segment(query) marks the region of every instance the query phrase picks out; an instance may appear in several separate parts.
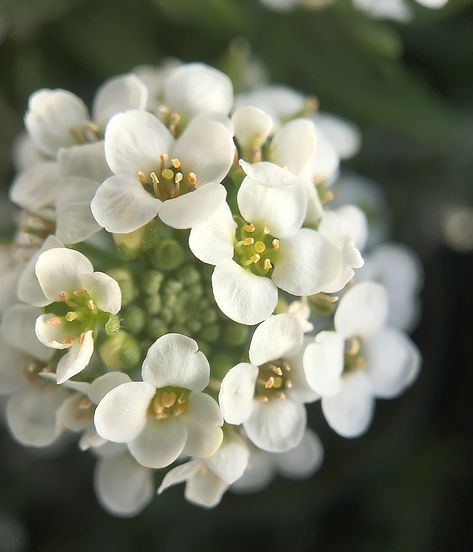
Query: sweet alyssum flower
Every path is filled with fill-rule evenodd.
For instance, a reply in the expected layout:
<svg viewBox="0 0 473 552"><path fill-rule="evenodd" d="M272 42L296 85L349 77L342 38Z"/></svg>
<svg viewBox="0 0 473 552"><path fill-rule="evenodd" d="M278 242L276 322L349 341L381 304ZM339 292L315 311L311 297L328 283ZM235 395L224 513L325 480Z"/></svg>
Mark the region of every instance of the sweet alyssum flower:
<svg viewBox="0 0 473 552"><path fill-rule="evenodd" d="M142 382L131 382L120 385L105 395L95 411L95 424L97 431L103 438L113 442L126 443L132 455L144 466L158 468L167 466L177 459L181 454L205 458L211 456L221 444L223 435L220 427L223 422L219 407L212 397L202 392L209 383L209 364L204 354L199 351L195 341L185 336L171 333L159 338L149 349L142 367Z"/></svg>
<svg viewBox="0 0 473 552"><path fill-rule="evenodd" d="M91 204L92 211L98 223L110 232L119 233L131 232L143 226L158 215L164 223L175 228L189 228L212 214L225 199L227 191L220 183L228 173L234 157L234 146L231 134L221 123L201 117L195 118L176 140L171 133L155 116L149 113L133 110L114 116L108 125L105 135L105 152L107 162L114 174L100 186Z"/></svg>
<svg viewBox="0 0 473 552"><path fill-rule="evenodd" d="M315 338L315 342L307 346L304 355L304 367L307 381L311 388L322 397L322 410L329 425L338 433L346 437L355 437L365 432L372 420L375 398L394 398L413 382L419 370L420 358L418 350L409 338L397 329L385 325L388 312L388 301L386 292L382 286L376 283L367 281L357 284L348 290L340 302L334 318L335 331L322 331Z"/></svg>
<svg viewBox="0 0 473 552"><path fill-rule="evenodd" d="M83 370L88 364L94 349L94 333L98 324L108 324L111 315L117 315L121 306L121 292L118 283L109 276L101 272L94 272L92 264L86 257L77 251L65 248L53 248L41 254L36 263L35 272L44 297L43 305L48 307L47 312L38 317L36 324L36 335L41 342L48 347L61 350L68 349L67 353L62 356L58 363L56 373L58 383L62 383Z"/></svg>

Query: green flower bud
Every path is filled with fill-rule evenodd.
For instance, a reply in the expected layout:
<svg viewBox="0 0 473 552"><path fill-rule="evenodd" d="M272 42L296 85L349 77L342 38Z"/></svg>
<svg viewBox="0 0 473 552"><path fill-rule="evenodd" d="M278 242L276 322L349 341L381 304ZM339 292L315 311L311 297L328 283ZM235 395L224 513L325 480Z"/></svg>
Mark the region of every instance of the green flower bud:
<svg viewBox="0 0 473 552"><path fill-rule="evenodd" d="M136 305L128 306L122 313L123 321L123 328L133 334L138 334L143 330L146 320L146 315L144 310Z"/></svg>
<svg viewBox="0 0 473 552"><path fill-rule="evenodd" d="M249 327L244 325L232 322L227 322L224 326L223 335L223 339L226 344L230 346L239 346L244 344L248 340L249 336Z"/></svg>
<svg viewBox="0 0 473 552"><path fill-rule="evenodd" d="M216 321L218 317L216 309L208 308L206 310L202 311L200 315L200 319L206 324L210 324Z"/></svg>
<svg viewBox="0 0 473 552"><path fill-rule="evenodd" d="M200 334L201 338L208 342L212 343L218 340L218 339L220 335L220 325L218 324L209 324L211 325L204 326L204 327Z"/></svg>
<svg viewBox="0 0 473 552"><path fill-rule="evenodd" d="M129 370L138 366L141 358L140 348L138 343L134 337L122 330L114 335L103 340L99 348L99 354L102 360L109 370Z"/></svg>
<svg viewBox="0 0 473 552"><path fill-rule="evenodd" d="M191 284L199 283L201 279L201 275L197 269L191 265L187 265L181 269L179 275L178 274L179 281L183 283L187 287L193 285Z"/></svg>
<svg viewBox="0 0 473 552"><path fill-rule="evenodd" d="M189 330L192 334L196 334L197 333L201 330L203 326L201 321L195 319L187 321L187 326Z"/></svg>
<svg viewBox="0 0 473 552"><path fill-rule="evenodd" d="M120 320L118 316L111 313L108 320L105 324L104 328L107 335L107 336L111 336L115 334L119 331L120 327Z"/></svg>
<svg viewBox="0 0 473 552"><path fill-rule="evenodd" d="M161 270L170 271L176 269L184 262L186 255L185 251L177 241L172 239L162 239L155 248L151 249L151 263L157 268Z"/></svg>
<svg viewBox="0 0 473 552"><path fill-rule="evenodd" d="M130 271L126 269L122 268L114 268L107 272L109 276L116 280L120 287L122 296L122 307L127 305L133 301L138 295L138 290L136 284L132 275Z"/></svg>
<svg viewBox="0 0 473 552"><path fill-rule="evenodd" d="M201 283L195 283L188 288L190 293L193 297L198 298L202 297L204 293L204 289Z"/></svg>
<svg viewBox="0 0 473 552"><path fill-rule="evenodd" d="M124 260L131 260L136 258L139 254L141 252L144 239L145 230L144 227L125 234L112 234L117 248L118 256Z"/></svg>
<svg viewBox="0 0 473 552"><path fill-rule="evenodd" d="M162 307L162 301L160 296L158 295L153 295L155 296L148 297L145 302L147 312L152 315L158 314L161 311Z"/></svg>
<svg viewBox="0 0 473 552"><path fill-rule="evenodd" d="M149 295L156 295L159 291L164 279L164 275L160 272L155 270L147 270L143 275L141 281L141 287L144 292Z"/></svg>
<svg viewBox="0 0 473 552"><path fill-rule="evenodd" d="M146 332L149 337L153 339L156 339L168 333L169 331L167 324L163 320L159 318L152 318L146 325Z"/></svg>
<svg viewBox="0 0 473 552"><path fill-rule="evenodd" d="M174 317L172 310L171 310L168 308L163 308L160 314L164 322L168 324L173 321Z"/></svg>

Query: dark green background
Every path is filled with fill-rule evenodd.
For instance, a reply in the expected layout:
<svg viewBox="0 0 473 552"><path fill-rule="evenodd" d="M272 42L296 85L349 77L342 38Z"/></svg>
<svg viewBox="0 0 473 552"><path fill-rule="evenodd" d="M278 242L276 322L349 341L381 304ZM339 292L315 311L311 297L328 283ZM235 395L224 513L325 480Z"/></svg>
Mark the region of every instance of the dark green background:
<svg viewBox="0 0 473 552"><path fill-rule="evenodd" d="M238 80L245 58L243 43L267 66L271 81L287 84L318 97L323 108L354 120L363 129L363 151L348 165L381 184L393 213L393 236L415 248L422 258L427 278L423 296L424 318L413 336L425 355L420 381L399 400L379 402L373 427L366 436L350 442L329 431L317 406L311 409L311 423L324 442L327 458L321 471L308 482L275 481L267 491L246 497L226 495L219 509L204 511L184 502L181 488L170 490L135 520L119 520L106 515L95 502L91 481L93 458L70 449L51 458L31 453L13 443L5 431L0 437L0 550L59 551L225 551L260 550L397 552L464 551L473 550L471 467L473 463L471 438L473 377L471 328L473 268L471 256L454 252L443 244L441 228L443 212L448 206L472 204L473 150L473 1L453 0L440 12L416 8L416 18L410 26L376 22L353 10L349 1L338 0L335 7L319 12L298 11L282 14L268 11L255 0L0 0L0 17L6 25L6 37L0 47L0 180L6 191L12 178L11 145L20 129L28 95L40 86L71 89L90 103L96 87L106 78L144 63L156 63L168 55L187 61L202 60L225 68Z"/></svg>

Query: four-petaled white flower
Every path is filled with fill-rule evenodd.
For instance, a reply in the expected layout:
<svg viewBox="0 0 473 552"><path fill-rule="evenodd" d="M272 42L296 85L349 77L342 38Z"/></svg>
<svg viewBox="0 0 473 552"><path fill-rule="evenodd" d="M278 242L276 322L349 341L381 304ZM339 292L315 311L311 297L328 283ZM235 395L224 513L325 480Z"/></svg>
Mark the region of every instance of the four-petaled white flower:
<svg viewBox="0 0 473 552"><path fill-rule="evenodd" d="M226 190L221 183L230 169L234 155L234 146L231 133L221 123L202 117L196 117L176 140L169 130L151 113L131 110L114 116L108 125L105 135L105 148L106 160L114 174L100 186L91 204L92 211L98 223L110 232L119 233L131 232L143 226L158 215L167 224L175 228L189 228L211 215L226 198Z"/></svg>
<svg viewBox="0 0 473 552"><path fill-rule="evenodd" d="M100 316L104 313L117 314L121 307L121 292L118 283L109 276L101 272L94 272L92 264L86 257L77 251L65 248L54 248L42 253L37 260L35 270L45 300L35 303L39 306L52 305L48 312L38 317L36 324L36 334L41 343L54 349L69 349L59 361L56 372L58 383L62 383L83 370L88 365L94 349L94 333ZM63 315L64 307L61 303L65 304L68 313ZM56 313L54 307L55 303L60 303Z"/></svg>
<svg viewBox="0 0 473 552"><path fill-rule="evenodd" d="M348 290L340 302L334 318L335 331L322 331L315 338L315 342L307 346L304 355L304 368L307 381L313 390L321 395L322 410L329 425L338 433L346 437L355 437L365 432L370 424L373 414L375 398L392 398L397 396L414 381L419 370L420 358L418 350L409 338L399 330L385 325L388 312L388 298L383 286L369 281L357 284Z"/></svg>
<svg viewBox="0 0 473 552"><path fill-rule="evenodd" d="M231 424L242 424L250 440L258 447L271 452L282 452L297 446L303 437L306 425L306 412L303 403L315 401L319 396L311 390L306 383L302 363L303 341L303 330L295 315L285 313L269 317L256 328L249 347L249 363L240 363L229 370L222 381L219 397L219 401L225 421Z"/></svg>
<svg viewBox="0 0 473 552"><path fill-rule="evenodd" d="M155 468L165 467L177 459L181 454L205 458L211 456L220 446L223 436L221 428L223 421L219 406L213 398L202 392L208 386L210 369L208 362L195 341L183 335L171 333L159 338L149 349L142 367L142 382L130 382L117 387L105 395L95 411L95 424L98 434L109 441L127 444L132 455L144 466Z"/></svg>

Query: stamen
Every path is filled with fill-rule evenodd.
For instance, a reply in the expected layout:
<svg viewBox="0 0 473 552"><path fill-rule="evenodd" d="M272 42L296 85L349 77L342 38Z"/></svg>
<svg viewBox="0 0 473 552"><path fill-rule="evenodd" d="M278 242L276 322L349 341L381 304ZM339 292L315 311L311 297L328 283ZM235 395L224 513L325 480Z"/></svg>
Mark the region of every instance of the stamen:
<svg viewBox="0 0 473 552"><path fill-rule="evenodd" d="M170 120L171 124L176 125L180 123L181 119L180 115L178 113L174 112L170 114Z"/></svg>
<svg viewBox="0 0 473 552"><path fill-rule="evenodd" d="M287 361L283 361L282 364L282 366L283 370L287 371L291 371L291 369L289 363Z"/></svg>
<svg viewBox="0 0 473 552"><path fill-rule="evenodd" d="M69 292L65 291L61 291L59 295L59 296L62 301L65 301L69 300L70 296Z"/></svg>
<svg viewBox="0 0 473 552"><path fill-rule="evenodd" d="M145 172L140 171L139 170L137 174L139 181L140 179L140 183L143 184L146 182L146 177L144 173Z"/></svg>
<svg viewBox="0 0 473 552"><path fill-rule="evenodd" d="M179 169L181 165L180 160L176 158L173 158L171 161L172 164L175 169Z"/></svg>
<svg viewBox="0 0 473 552"><path fill-rule="evenodd" d="M177 396L175 392L169 391L171 392L163 392L161 395L161 401L165 408L169 408L173 406L176 402Z"/></svg>
<svg viewBox="0 0 473 552"><path fill-rule="evenodd" d="M179 184L183 179L183 174L181 172L177 172L174 178L174 182L177 184Z"/></svg>
<svg viewBox="0 0 473 552"><path fill-rule="evenodd" d="M267 381L266 380L265 387L266 389L270 389L274 387L275 383L275 378L272 376L270 376Z"/></svg>
<svg viewBox="0 0 473 552"><path fill-rule="evenodd" d="M256 249L257 253L261 253L265 251L266 247L263 241L257 241L255 244L255 251Z"/></svg>
<svg viewBox="0 0 473 552"><path fill-rule="evenodd" d="M160 106L158 110L161 115L168 115L170 112L170 108L167 106L164 105Z"/></svg>
<svg viewBox="0 0 473 552"><path fill-rule="evenodd" d="M60 317L56 317L58 316L51 318L47 321L48 326L49 325L54 326L58 326L61 324L61 320Z"/></svg>
<svg viewBox="0 0 473 552"><path fill-rule="evenodd" d="M160 155L161 167L163 169L169 158L168 154L166 153Z"/></svg>
<svg viewBox="0 0 473 552"><path fill-rule="evenodd" d="M74 342L74 338L71 336L66 336L64 340L64 344L70 345Z"/></svg>
<svg viewBox="0 0 473 552"><path fill-rule="evenodd" d="M338 302L339 298L336 296L329 295L325 293L319 293L315 295L315 297L317 300L329 303L334 303Z"/></svg>
<svg viewBox="0 0 473 552"><path fill-rule="evenodd" d="M263 266L264 270L268 270L272 268L272 266L271 262L269 258L266 258L264 261Z"/></svg>
<svg viewBox="0 0 473 552"><path fill-rule="evenodd" d="M274 379L274 388L281 388L283 384L283 379L281 377L277 377L275 378Z"/></svg>
<svg viewBox="0 0 473 552"><path fill-rule="evenodd" d="M159 187L159 180L155 172L151 172L150 174L151 182L152 180L154 194L156 198L160 198Z"/></svg>
<svg viewBox="0 0 473 552"><path fill-rule="evenodd" d="M78 408L81 410L86 410L90 408L91 407L93 403L87 397L83 397L79 402L78 404Z"/></svg>
<svg viewBox="0 0 473 552"><path fill-rule="evenodd" d="M249 258L252 263L258 263L261 258L259 254L255 254L255 255L250 256L250 258Z"/></svg>
<svg viewBox="0 0 473 552"><path fill-rule="evenodd" d="M243 245L248 246L253 245L255 241L254 238L250 237L248 237L243 240Z"/></svg>
<svg viewBox="0 0 473 552"><path fill-rule="evenodd" d="M261 395L259 395L255 397L255 399L261 402L268 402L268 400L269 400L267 396Z"/></svg>
<svg viewBox="0 0 473 552"><path fill-rule="evenodd" d="M272 366L272 372L279 376L282 376L283 373L280 367Z"/></svg>
<svg viewBox="0 0 473 552"><path fill-rule="evenodd" d="M290 379L286 379L285 384L286 388L291 389L293 385L291 380Z"/></svg>
<svg viewBox="0 0 473 552"><path fill-rule="evenodd" d="M185 405L183 404L176 404L173 409L173 411L172 411L174 416L178 416L183 413L185 409Z"/></svg>
<svg viewBox="0 0 473 552"><path fill-rule="evenodd" d="M87 302L87 308L91 311L93 311L95 308L95 304L93 300L91 299L90 298Z"/></svg>
<svg viewBox="0 0 473 552"><path fill-rule="evenodd" d="M271 232L271 230L266 226L265 225L263 232L265 233L263 234L269 235Z"/></svg>
<svg viewBox="0 0 473 552"><path fill-rule="evenodd" d="M353 339L347 340L345 343L345 354L350 355L350 356L358 354L361 348L361 345L359 340L355 338Z"/></svg>
<svg viewBox="0 0 473 552"><path fill-rule="evenodd" d="M154 399L152 403L152 409L155 414L155 415L159 415L164 411L164 407L161 401L161 399L159 395L157 395Z"/></svg>
<svg viewBox="0 0 473 552"><path fill-rule="evenodd" d="M286 394L284 392L280 392L276 397L276 398L281 400L286 399Z"/></svg>
<svg viewBox="0 0 473 552"><path fill-rule="evenodd" d="M276 238L272 240L272 247L275 249L279 249L280 245L280 241Z"/></svg>
<svg viewBox="0 0 473 552"><path fill-rule="evenodd" d="M73 295L77 297L82 296L86 293L86 290L82 288L76 289L78 290L73 291Z"/></svg>
<svg viewBox="0 0 473 552"><path fill-rule="evenodd" d="M196 188L197 178L195 173L191 172L190 172L187 178L189 186L190 186L191 190L193 190Z"/></svg>
<svg viewBox="0 0 473 552"><path fill-rule="evenodd" d="M183 392L178 398L177 400L178 404L184 404L186 402L186 398Z"/></svg>
<svg viewBox="0 0 473 552"><path fill-rule="evenodd" d="M100 130L99 126L95 123L91 121L86 121L83 126L84 126L84 128L88 129L97 134Z"/></svg>
<svg viewBox="0 0 473 552"><path fill-rule="evenodd" d="M255 226L253 224L249 224L244 227L244 229L245 231L251 233L255 231Z"/></svg>
<svg viewBox="0 0 473 552"><path fill-rule="evenodd" d="M79 344L82 345L84 341L85 337L85 333L84 333L80 334L80 335L78 339Z"/></svg>

